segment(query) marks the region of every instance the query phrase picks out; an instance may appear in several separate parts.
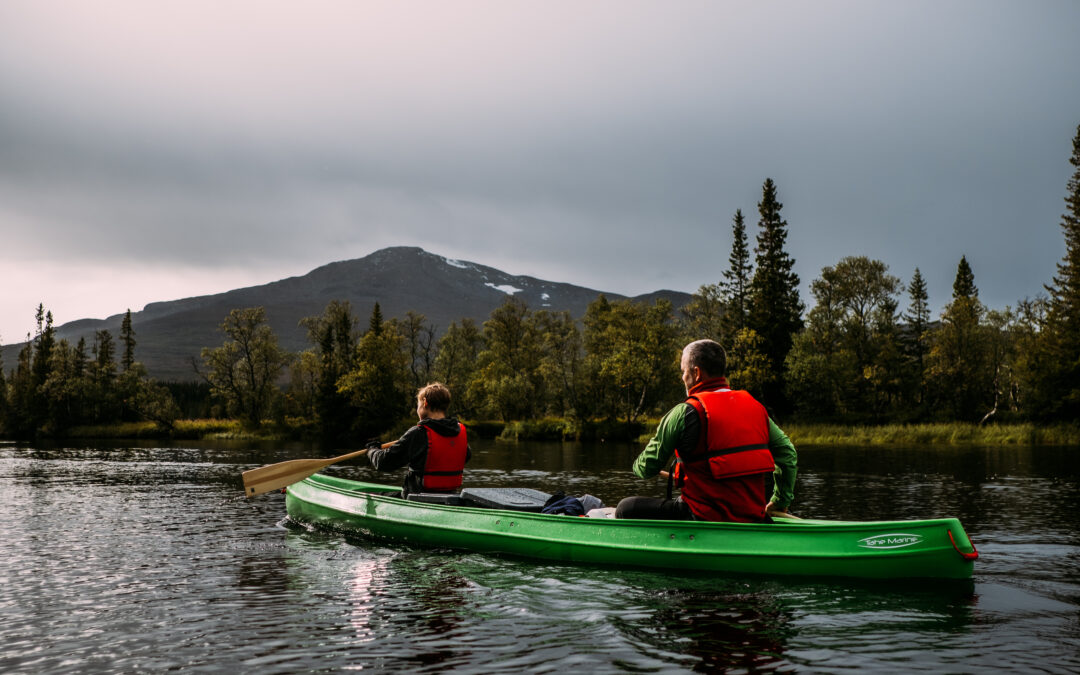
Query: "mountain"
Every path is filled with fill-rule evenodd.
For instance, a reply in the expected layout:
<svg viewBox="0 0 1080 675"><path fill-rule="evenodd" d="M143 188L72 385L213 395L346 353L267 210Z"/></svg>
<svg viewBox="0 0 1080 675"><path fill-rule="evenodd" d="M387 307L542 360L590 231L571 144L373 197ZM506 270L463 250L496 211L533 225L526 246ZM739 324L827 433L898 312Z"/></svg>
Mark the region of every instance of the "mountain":
<svg viewBox="0 0 1080 675"><path fill-rule="evenodd" d="M422 314L441 334L451 322L468 317L482 323L511 294L534 310L568 311L578 319L601 292L569 284L513 275L476 263L448 259L411 246L381 249L363 258L331 263L301 276L218 294L150 304L131 316L137 342L136 356L156 379L181 381L196 379L190 360L199 358L202 347L216 347L225 341L219 326L232 309L262 306L282 348L298 352L311 346L299 321L308 316L320 315L331 300L348 301L364 328L375 303L379 302L384 318L402 317L411 310ZM117 339L123 315L119 314L103 320L83 319L56 327L57 336L74 344L83 336L92 345L95 331L106 329ZM663 290L630 299L649 302L666 297L677 310L689 301L690 294ZM3 347L3 364L10 370L21 345ZM625 299L623 295L604 293L610 300Z"/></svg>

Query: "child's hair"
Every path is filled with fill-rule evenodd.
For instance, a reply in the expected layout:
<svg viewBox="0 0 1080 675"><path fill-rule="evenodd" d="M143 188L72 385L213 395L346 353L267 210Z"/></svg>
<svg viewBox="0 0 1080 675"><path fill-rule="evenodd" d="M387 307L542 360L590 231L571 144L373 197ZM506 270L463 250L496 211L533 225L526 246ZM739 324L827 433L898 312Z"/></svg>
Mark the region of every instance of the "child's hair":
<svg viewBox="0 0 1080 675"><path fill-rule="evenodd" d="M449 408L451 400L451 395L449 389L441 383L435 382L427 385L419 389L417 393L417 398L418 402L422 400L429 410L446 413Z"/></svg>

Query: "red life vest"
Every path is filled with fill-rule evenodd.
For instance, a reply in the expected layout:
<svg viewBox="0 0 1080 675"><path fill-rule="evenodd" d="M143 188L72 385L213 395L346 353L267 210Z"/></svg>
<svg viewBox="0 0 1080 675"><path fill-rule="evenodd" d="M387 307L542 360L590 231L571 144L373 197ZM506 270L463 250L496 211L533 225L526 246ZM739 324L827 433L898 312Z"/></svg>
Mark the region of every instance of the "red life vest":
<svg viewBox="0 0 1080 675"><path fill-rule="evenodd" d="M769 436L768 415L764 407L745 391L724 390L694 391L685 402L695 408L701 425L697 446L689 451L676 449L677 473L682 489L682 497L694 514L703 520L757 522L765 518L764 474L774 471L774 462L768 446Z"/></svg>
<svg viewBox="0 0 1080 675"><path fill-rule="evenodd" d="M453 491L462 486L462 476L467 454L467 438L464 425L459 423L459 433L452 437L442 436L430 427L425 426L428 444L422 479L422 485L425 490L444 492Z"/></svg>

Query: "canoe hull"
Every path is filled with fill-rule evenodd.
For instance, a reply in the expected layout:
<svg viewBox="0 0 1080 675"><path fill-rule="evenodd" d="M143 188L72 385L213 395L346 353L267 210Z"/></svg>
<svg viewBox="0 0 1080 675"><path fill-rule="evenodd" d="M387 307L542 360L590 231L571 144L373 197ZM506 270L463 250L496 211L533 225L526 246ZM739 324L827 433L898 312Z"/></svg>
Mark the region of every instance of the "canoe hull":
<svg viewBox="0 0 1080 675"><path fill-rule="evenodd" d="M286 503L290 519L316 527L401 542L414 546L461 549L565 562L748 574L874 578L916 578L969 579L973 573L974 548L956 518L915 521L854 522L795 520L764 524L626 520L560 516L470 507L417 503L391 497L398 489L317 474L288 488Z"/></svg>

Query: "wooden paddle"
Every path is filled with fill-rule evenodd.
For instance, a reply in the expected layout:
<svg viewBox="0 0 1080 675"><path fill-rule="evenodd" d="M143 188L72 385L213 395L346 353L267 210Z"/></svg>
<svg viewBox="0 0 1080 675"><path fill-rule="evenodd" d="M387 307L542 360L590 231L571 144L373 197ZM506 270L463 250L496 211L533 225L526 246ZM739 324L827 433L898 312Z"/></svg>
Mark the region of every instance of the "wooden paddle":
<svg viewBox="0 0 1080 675"><path fill-rule="evenodd" d="M333 464L365 455L369 450L367 448L332 458L326 459L302 459L290 460L245 471L242 474L245 495L249 497L282 488L302 480L324 468ZM389 447L394 442L389 442L381 445L382 449Z"/></svg>
<svg viewBox="0 0 1080 675"><path fill-rule="evenodd" d="M768 510L767 515L774 518L785 518L797 520L800 520L801 518L785 511L772 510ZM665 470L661 470L658 475L663 478L669 478L669 472Z"/></svg>

